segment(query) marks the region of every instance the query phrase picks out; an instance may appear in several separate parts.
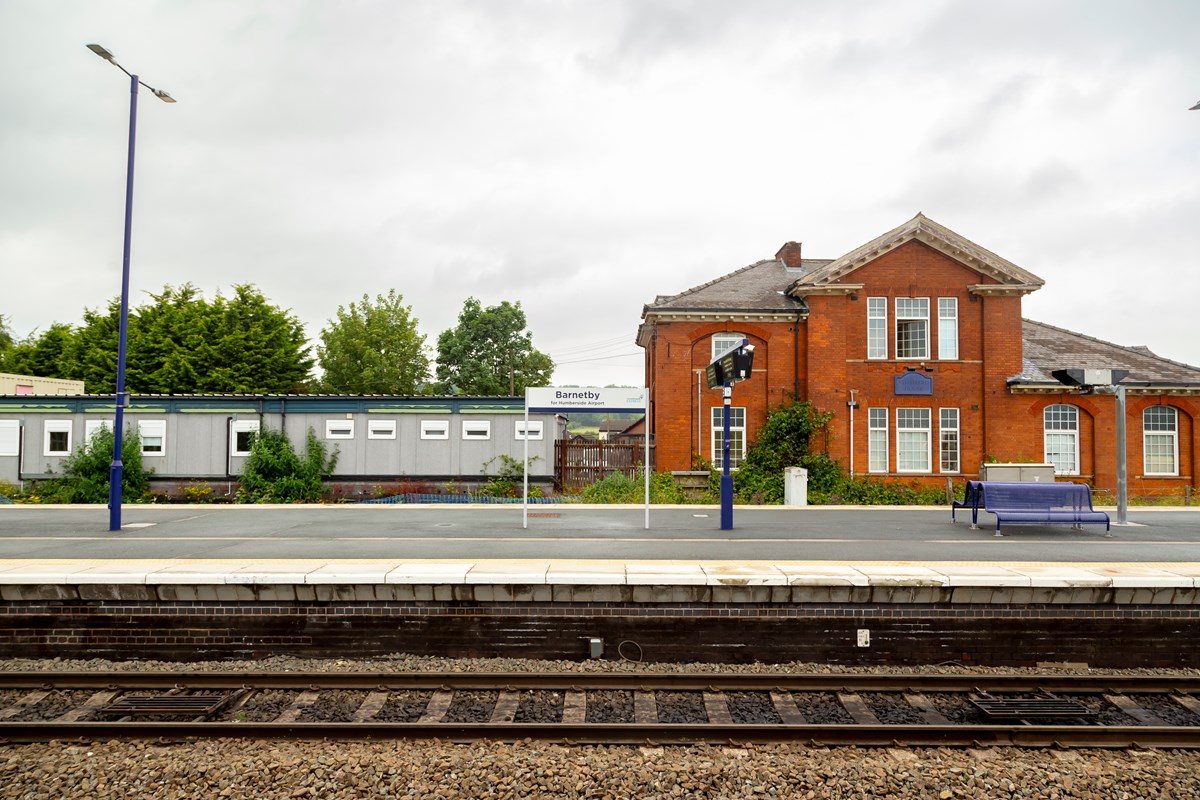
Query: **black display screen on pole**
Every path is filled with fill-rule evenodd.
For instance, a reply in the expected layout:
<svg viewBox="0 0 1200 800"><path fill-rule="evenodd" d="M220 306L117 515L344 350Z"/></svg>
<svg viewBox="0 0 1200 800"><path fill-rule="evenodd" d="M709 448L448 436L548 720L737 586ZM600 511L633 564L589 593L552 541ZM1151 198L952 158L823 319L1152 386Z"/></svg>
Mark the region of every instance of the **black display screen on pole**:
<svg viewBox="0 0 1200 800"><path fill-rule="evenodd" d="M706 376L707 386L711 389L733 384L750 378L752 371L754 349L749 344L749 340L744 339L740 343L720 354L706 367Z"/></svg>

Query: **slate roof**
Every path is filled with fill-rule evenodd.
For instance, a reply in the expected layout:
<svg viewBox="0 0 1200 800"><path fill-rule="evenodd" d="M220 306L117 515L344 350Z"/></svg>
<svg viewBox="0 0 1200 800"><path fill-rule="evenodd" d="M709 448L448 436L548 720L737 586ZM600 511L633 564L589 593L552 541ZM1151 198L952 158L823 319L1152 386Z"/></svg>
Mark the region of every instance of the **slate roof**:
<svg viewBox="0 0 1200 800"><path fill-rule="evenodd" d="M659 295L654 302L645 306L644 312L698 311L707 310L757 312L773 312L807 310L803 300L786 296L783 292L798 277L828 264L830 260L816 259L803 259L800 270L788 270L778 258L756 262L719 278L673 295Z"/></svg>
<svg viewBox="0 0 1200 800"><path fill-rule="evenodd" d="M910 241L919 241L948 255L1000 284L1022 287L1026 291L1033 291L1045 284L1042 279L920 213L910 220L794 281L788 290L802 295L806 288L836 283L860 267L884 253Z"/></svg>
<svg viewBox="0 0 1200 800"><path fill-rule="evenodd" d="M1127 385L1149 384L1159 386L1200 386L1200 368L1159 357L1143 346L1123 346L1025 318L1022 331L1023 347L1023 368L1020 374L1009 379L1009 384L1042 384L1061 385L1051 374L1053 370L1069 368L1116 368L1129 370L1130 374L1123 382Z"/></svg>

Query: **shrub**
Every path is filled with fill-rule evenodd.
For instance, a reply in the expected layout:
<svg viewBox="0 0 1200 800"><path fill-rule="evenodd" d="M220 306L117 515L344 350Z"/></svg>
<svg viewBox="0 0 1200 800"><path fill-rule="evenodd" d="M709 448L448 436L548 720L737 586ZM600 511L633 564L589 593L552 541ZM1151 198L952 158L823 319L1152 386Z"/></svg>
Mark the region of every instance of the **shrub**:
<svg viewBox="0 0 1200 800"><path fill-rule="evenodd" d="M322 477L334 469L338 455L337 450L327 458L325 447L312 430L308 431L304 458L299 457L284 432L280 430L264 429L252 435L251 451L243 468L237 502L250 503L290 503L319 501L324 493Z"/></svg>
<svg viewBox="0 0 1200 800"><path fill-rule="evenodd" d="M782 503L784 496L784 470L788 467L802 467L808 471L808 484L810 493L832 490L844 477L839 465L824 452L812 452L812 440L819 434L826 434L833 413L818 410L805 401L784 404L768 412L767 419L748 449L746 457L734 475L734 491L743 501L752 500L769 503Z"/></svg>
<svg viewBox="0 0 1200 800"><path fill-rule="evenodd" d="M946 505L946 494L944 488L921 485L915 481L907 485L894 482L887 482L870 478L857 478L853 479L843 476L839 483L830 491L810 492L810 501L816 504L851 505Z"/></svg>
<svg viewBox="0 0 1200 800"><path fill-rule="evenodd" d="M614 471L602 479L584 488L581 497L582 502L592 504L639 504L645 502L645 490L644 473L640 468L634 478L620 472ZM652 473L650 479L650 503L655 504L684 504L692 502L669 473Z"/></svg>
<svg viewBox="0 0 1200 800"><path fill-rule="evenodd" d="M496 461L500 462L496 475L490 477L487 483L479 490L479 494L491 497L521 497L524 491L525 465L519 460L505 454L501 454L483 464L483 471L486 475L488 468ZM530 497L540 497L542 493L540 487L530 487L529 493ZM527 461L530 465L540 457L534 456Z"/></svg>
<svg viewBox="0 0 1200 800"><path fill-rule="evenodd" d="M114 440L114 433L107 427L102 427L63 461L61 476L43 482L37 489L43 503L108 503ZM141 453L141 440L136 430L129 430L122 436L122 486L121 499L123 503L137 502L148 493L151 471L143 468Z"/></svg>
<svg viewBox="0 0 1200 800"><path fill-rule="evenodd" d="M191 503L206 503L211 502L214 491L213 487L205 481L190 481L180 489L180 493L186 502Z"/></svg>

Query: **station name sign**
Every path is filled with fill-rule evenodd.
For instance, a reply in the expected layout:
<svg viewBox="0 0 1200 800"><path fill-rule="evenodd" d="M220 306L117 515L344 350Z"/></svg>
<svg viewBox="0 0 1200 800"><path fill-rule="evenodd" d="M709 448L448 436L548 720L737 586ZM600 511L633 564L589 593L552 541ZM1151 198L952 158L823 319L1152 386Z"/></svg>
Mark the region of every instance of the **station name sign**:
<svg viewBox="0 0 1200 800"><path fill-rule="evenodd" d="M585 412L600 411L634 413L641 413L645 411L646 405L647 389L639 387L609 388L585 387L532 387L526 389L526 408L532 412L547 412L568 411Z"/></svg>

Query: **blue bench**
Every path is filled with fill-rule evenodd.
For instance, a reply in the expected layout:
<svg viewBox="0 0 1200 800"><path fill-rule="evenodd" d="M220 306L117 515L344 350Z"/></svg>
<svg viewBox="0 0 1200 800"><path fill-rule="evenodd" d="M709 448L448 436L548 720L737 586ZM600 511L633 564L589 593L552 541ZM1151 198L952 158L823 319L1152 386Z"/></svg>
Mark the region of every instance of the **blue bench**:
<svg viewBox="0 0 1200 800"><path fill-rule="evenodd" d="M1014 482L968 481L963 501L952 501L952 522L956 521L955 513L958 508L970 508L972 513L972 528L978 528L978 513L981 509L996 516L996 535L1001 535L1001 523L1042 524L1071 524L1078 528L1083 524L1105 524L1107 532L1112 530L1108 513L1093 510L1090 489L1086 484L1051 482Z"/></svg>

